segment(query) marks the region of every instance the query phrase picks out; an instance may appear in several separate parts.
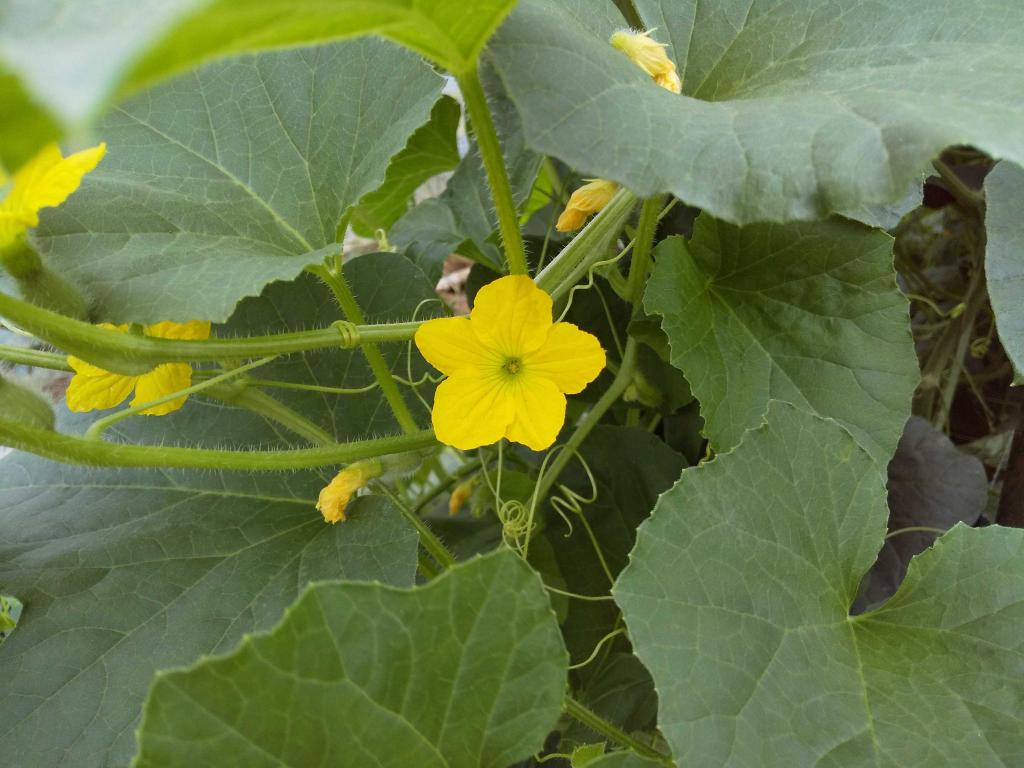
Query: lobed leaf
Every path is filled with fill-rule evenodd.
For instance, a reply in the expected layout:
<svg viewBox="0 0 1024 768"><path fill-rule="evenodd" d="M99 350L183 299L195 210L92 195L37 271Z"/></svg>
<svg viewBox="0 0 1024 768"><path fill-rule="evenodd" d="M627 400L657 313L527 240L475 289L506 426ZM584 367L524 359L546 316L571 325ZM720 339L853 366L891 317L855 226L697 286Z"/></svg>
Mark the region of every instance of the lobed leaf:
<svg viewBox="0 0 1024 768"><path fill-rule="evenodd" d="M609 35L624 24L611 4L572 0L523 0L493 40L487 52L523 118L529 145L588 174L621 182L642 197L667 191L719 218L738 223L769 220L818 219L838 211L877 216L865 207L898 201L947 145L971 143L996 157L1024 162L1024 82L1018 65L1024 52L1024 5L993 0L947 5L915 0L893 3L843 2L836 0L756 0L703 4L695 0L642 0L636 4L646 26L674 57L684 83L681 97L656 86L634 63L607 43Z"/></svg>
<svg viewBox="0 0 1024 768"><path fill-rule="evenodd" d="M998 766L1018 764L1024 755L1021 707L1024 648L1018 628L1024 617L1024 532L1014 529L957 527L912 562L900 591L879 609L851 618L848 608L882 541L886 518L884 469L838 424L785 404L773 403L763 426L749 432L739 447L704 466L685 471L678 485L662 496L649 521L641 527L629 564L614 588L638 655L652 673L660 697L659 725L679 765L722 766Z"/></svg>
<svg viewBox="0 0 1024 768"><path fill-rule="evenodd" d="M377 40L362 40L313 48L261 54L215 63L138 96L119 107L101 126L109 154L64 206L44 212L36 236L46 262L80 286L92 298L97 319L119 322L204 319L226 321L239 299L257 294L268 282L293 278L304 267L338 251L338 227L344 213L383 181L391 157L402 150L410 134L426 120L443 82L418 57Z"/></svg>
<svg viewBox="0 0 1024 768"><path fill-rule="evenodd" d="M889 235L837 219L820 223L758 224L739 228L703 215L698 218L691 241L672 236L657 246L655 267L644 298L647 311L662 316L662 327L670 339L672 363L685 374L701 406L709 439L718 451L736 446L746 430L758 425L771 399L785 400L841 423L881 462L887 462L895 450L919 375L909 328L907 302L896 287Z"/></svg>
<svg viewBox="0 0 1024 768"><path fill-rule="evenodd" d="M424 587L406 591L370 584L330 583L311 586L273 632L247 639L236 652L224 658L205 660L188 670L158 675L152 689L140 734L139 767L241 764L249 766L366 765L403 767L485 766L503 768L539 750L561 711L567 663L564 646L540 580L519 557L506 550L462 564Z"/></svg>

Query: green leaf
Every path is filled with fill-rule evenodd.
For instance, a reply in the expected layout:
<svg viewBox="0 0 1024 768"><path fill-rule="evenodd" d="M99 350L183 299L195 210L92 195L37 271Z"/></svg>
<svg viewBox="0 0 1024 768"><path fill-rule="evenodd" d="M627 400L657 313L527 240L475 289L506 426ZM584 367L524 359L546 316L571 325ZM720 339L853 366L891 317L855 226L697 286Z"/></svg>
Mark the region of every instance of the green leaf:
<svg viewBox="0 0 1024 768"><path fill-rule="evenodd" d="M922 0L893 3L845 3L838 0L765 0L704 4L694 0L642 0L636 7L679 65L684 95L675 95L655 85L641 69L607 43L609 35L624 24L611 4L574 0L523 0L487 49L522 117L531 148L558 158L586 174L619 181L641 196L667 191L721 219L737 222L823 218L831 213L897 201L927 168L928 161L948 145L970 143L995 156L1024 162L1024 82L1018 65L1024 52L1024 5L993 0L944 5Z"/></svg>
<svg viewBox="0 0 1024 768"><path fill-rule="evenodd" d="M0 742L25 765L45 766L69 763L85 766L125 765L134 750L133 730L148 686L155 670L190 663L202 654L228 651L247 632L271 627L309 581L342 577L411 585L415 571L417 535L388 501L378 497L360 498L350 506L347 523L326 526L313 504L330 475L313 472L261 475L192 471L104 471L59 465L17 452L0 460L0 583L26 604L18 629L0 648L4 685L0 687ZM282 445L274 431L246 414L194 400L174 417L134 419L120 438L143 442Z"/></svg>
<svg viewBox="0 0 1024 768"><path fill-rule="evenodd" d="M252 766L365 765L426 768L454 766L507 766L539 749L560 714L566 671L566 653L539 578L519 558L507 550L462 564L424 587L404 591L370 584L331 583L312 586L271 633L249 638L231 656L204 661L185 671L159 675L151 691L140 735L139 766L188 766L232 763Z"/></svg>
<svg viewBox="0 0 1024 768"><path fill-rule="evenodd" d="M683 475L679 483L661 498L649 521L640 528L637 544L615 590L637 652L654 677L660 700L659 724L679 765L722 766L998 766L1019 764L1024 753L1021 621L1024 617L1024 531L993 527L981 529L956 528L913 561L900 591L880 609L851 618L848 612L862 574L869 568L882 541L886 518L884 469L838 425L788 405L774 403L763 426L749 433L737 449Z"/></svg>
<svg viewBox="0 0 1024 768"><path fill-rule="evenodd" d="M318 0L249 0L242 4L229 0L182 0L173 4L158 0L80 0L69 5L61 0L10 0L0 18L0 66L5 65L24 83L29 98L18 99L15 111L0 111L0 137L5 137L20 123L36 121L62 125L74 139L80 137L115 92L127 93L213 57L277 47L287 47L370 34L386 37L426 56L457 75L474 68L481 48L510 10L515 0L479 0L469 5L459 0L349 0L326 5ZM403 74L380 68L372 85L376 101L387 103L387 89L402 85ZM35 135L33 149L50 139L48 135Z"/></svg>
<svg viewBox="0 0 1024 768"><path fill-rule="evenodd" d="M606 755L588 764L588 768L653 768L664 765L659 762L642 757L631 751L618 751Z"/></svg>
<svg viewBox="0 0 1024 768"><path fill-rule="evenodd" d="M1024 304L1021 300L1024 283L1024 167L1001 161L990 174L985 181L987 208L985 224L987 232L986 259L986 276L989 294L1001 342L1016 371L1018 378L1024 377Z"/></svg>
<svg viewBox="0 0 1024 768"><path fill-rule="evenodd" d="M109 147L107 156L64 206L44 212L37 236L48 264L80 286L94 300L99 318L118 322L203 319L225 321L240 298L257 294L268 282L292 278L305 266L336 250L337 228L345 211L382 182L391 157L402 149L412 131L425 121L443 82L419 58L380 41L363 40L315 48L263 54L216 63L136 97L120 107L101 126Z"/></svg>
<svg viewBox="0 0 1024 768"><path fill-rule="evenodd" d="M880 461L887 462L896 448L919 375L909 327L906 301L896 288L889 235L841 220L805 224L732 226L702 215L689 242L675 236L658 245L654 270L644 299L647 312L663 316L663 328L670 339L672 363L684 372L701 406L709 439L719 452L737 445L745 430L758 426L770 399L784 400L832 418L847 428Z"/></svg>
<svg viewBox="0 0 1024 768"><path fill-rule="evenodd" d="M579 449L594 478L597 497L594 502L580 504L613 578L622 570L634 541L636 528L648 515L659 494L677 480L686 461L652 435L638 428L598 425ZM611 585L592 542L577 515L569 514L573 529L568 538L566 524L555 515L549 515L544 535L548 538L569 592L590 596L608 595ZM563 627L567 644L575 662L586 659L603 636L613 629L617 614L613 603L570 599L569 615ZM594 493L583 466L575 460L559 480L583 500ZM552 494L567 498L564 490L556 489ZM599 669L592 666L585 673L596 673ZM631 468L629 473L622 473L624 465Z"/></svg>
<svg viewBox="0 0 1024 768"><path fill-rule="evenodd" d="M404 149L393 158L387 170L384 183L376 190L363 197L351 214L350 224L355 232L371 238L377 229L387 230L407 209L411 198L419 186L435 175L452 170L460 161L457 143L457 134L461 113L458 101L448 96L444 96L434 104L429 121L414 132Z"/></svg>

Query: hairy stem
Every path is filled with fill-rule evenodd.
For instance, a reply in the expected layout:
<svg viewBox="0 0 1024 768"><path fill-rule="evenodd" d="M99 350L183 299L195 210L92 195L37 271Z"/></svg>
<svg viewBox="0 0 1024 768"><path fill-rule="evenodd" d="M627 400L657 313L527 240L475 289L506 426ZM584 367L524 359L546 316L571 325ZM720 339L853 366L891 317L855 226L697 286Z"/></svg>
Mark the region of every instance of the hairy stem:
<svg viewBox="0 0 1024 768"><path fill-rule="evenodd" d="M7 345L0 345L0 359L12 363L53 370L70 372L74 370L68 365L65 355L26 348Z"/></svg>
<svg viewBox="0 0 1024 768"><path fill-rule="evenodd" d="M488 179L492 197L498 217L499 227L509 270L513 274L528 274L525 250L519 227L518 215L505 165L504 157L483 89L476 70L472 69L457 78Z"/></svg>
<svg viewBox="0 0 1024 768"><path fill-rule="evenodd" d="M634 317L642 311L642 299L650 268L653 243L660 212L664 201L664 196L655 196L644 201L640 212L629 274L627 282L628 298L632 304Z"/></svg>
<svg viewBox="0 0 1024 768"><path fill-rule="evenodd" d="M413 337L421 321L360 326L345 322L336 323L325 329L234 339L184 340L159 338L118 332L63 316L0 293L0 314L21 328L50 343L109 371L130 375L144 374L160 363L234 360L292 353L324 348L352 348L367 342L407 341Z"/></svg>
<svg viewBox="0 0 1024 768"><path fill-rule="evenodd" d="M96 466L194 468L213 470L266 471L293 470L348 463L356 460L427 448L437 444L432 430L424 430L414 434L327 445L313 448L286 450L231 450L121 444L94 440L32 427L0 416L0 444L64 463Z"/></svg>
<svg viewBox="0 0 1024 768"><path fill-rule="evenodd" d="M408 434L416 433L419 428L400 392L389 367L378 347L370 342L361 342L362 351L381 390L401 428ZM334 270L318 265L307 269L322 279L332 291L348 321L359 326L365 325L365 317L344 276L340 262Z"/></svg>

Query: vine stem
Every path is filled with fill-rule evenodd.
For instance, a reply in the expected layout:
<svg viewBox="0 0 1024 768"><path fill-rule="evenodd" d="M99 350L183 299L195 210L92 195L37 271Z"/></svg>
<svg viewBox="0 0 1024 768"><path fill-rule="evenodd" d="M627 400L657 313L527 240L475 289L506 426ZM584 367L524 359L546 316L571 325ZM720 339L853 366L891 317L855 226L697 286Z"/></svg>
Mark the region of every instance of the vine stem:
<svg viewBox="0 0 1024 768"><path fill-rule="evenodd" d="M367 342L407 341L412 339L421 321L386 324L356 325L342 321L324 329L233 339L182 340L161 338L118 332L69 318L0 293L0 314L21 328L59 348L112 372L133 375L146 373L159 364L179 362L211 362L286 354L324 348L352 348Z"/></svg>
<svg viewBox="0 0 1024 768"><path fill-rule="evenodd" d="M635 317L641 310L643 294L650 268L654 239L661 209L664 202L664 195L646 199L642 205L637 225L637 229L629 274L627 282L628 297L633 305L633 313Z"/></svg>
<svg viewBox="0 0 1024 768"><path fill-rule="evenodd" d="M506 169L502 150L477 70L473 68L458 76L457 81L460 88L488 179L492 197L498 217L499 227L510 274L528 274L525 250L519 227L518 215Z"/></svg>
<svg viewBox="0 0 1024 768"><path fill-rule="evenodd" d="M0 345L0 359L12 363L59 371L72 372L72 368L68 365L65 355L38 350L7 345Z"/></svg>
<svg viewBox="0 0 1024 768"><path fill-rule="evenodd" d="M34 427L0 416L0 444L39 455L62 463L101 466L191 468L214 470L234 470L256 472L304 469L336 464L343 464L362 459L422 449L437 445L432 430L424 430L411 435L403 435L302 449L250 451L122 444L93 440Z"/></svg>
<svg viewBox="0 0 1024 768"><path fill-rule="evenodd" d="M419 428L399 390L388 365L379 349L374 343L367 341L361 343L362 351L381 390L402 430L407 434L417 433ZM365 317L343 274L339 257L334 270L321 265L310 266L307 270L320 277L332 291L348 321L358 326L365 325Z"/></svg>
<svg viewBox="0 0 1024 768"><path fill-rule="evenodd" d="M334 437L298 413L266 393L252 387L250 382L239 382L236 387L233 383L216 385L205 392L208 396L234 406L243 408L280 424L295 434L304 438L314 445L326 446L336 444Z"/></svg>
<svg viewBox="0 0 1024 768"><path fill-rule="evenodd" d="M658 751L634 738L595 713L583 704L571 696L566 695L563 701L563 711L587 727L615 742L632 750L642 756L660 763L670 768L674 765L670 758Z"/></svg>

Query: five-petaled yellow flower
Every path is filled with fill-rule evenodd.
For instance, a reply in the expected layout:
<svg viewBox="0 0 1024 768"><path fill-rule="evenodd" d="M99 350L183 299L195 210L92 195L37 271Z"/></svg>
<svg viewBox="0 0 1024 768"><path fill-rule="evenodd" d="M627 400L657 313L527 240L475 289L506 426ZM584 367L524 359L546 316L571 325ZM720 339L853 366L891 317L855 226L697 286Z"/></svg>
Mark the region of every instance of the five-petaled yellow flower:
<svg viewBox="0 0 1024 768"><path fill-rule="evenodd" d="M0 247L8 245L26 230L39 224L39 210L61 204L78 188L84 175L95 168L105 154L106 148L105 143L64 158L57 144L50 144L42 149L37 155L14 174L9 192L0 203Z"/></svg>
<svg viewBox="0 0 1024 768"><path fill-rule="evenodd" d="M657 42L650 37L650 32L618 31L611 36L610 41L611 45L624 53L647 73L660 86L677 94L681 92L681 82L674 63L665 52L666 45Z"/></svg>
<svg viewBox="0 0 1024 768"><path fill-rule="evenodd" d="M353 495L370 480L380 476L382 472L382 463L376 459L355 462L341 470L335 477L320 493L316 507L321 513L325 521L332 524L346 520L345 510Z"/></svg>
<svg viewBox="0 0 1024 768"><path fill-rule="evenodd" d="M430 320L419 327L415 336L416 345L429 363L448 376L436 390L431 416L437 439L462 451L494 443L504 437L538 451L547 448L554 442L565 420L566 394L580 393L605 366L605 353L594 336L569 323L552 321L552 298L523 274L502 277L479 290L471 316Z"/></svg>
<svg viewBox="0 0 1024 768"><path fill-rule="evenodd" d="M582 227L588 217L604 208L618 189L618 185L613 182L601 179L593 179L573 192L565 208L556 223L556 229L561 232L567 232L574 231Z"/></svg>
<svg viewBox="0 0 1024 768"><path fill-rule="evenodd" d="M132 376L109 372L76 357L69 355L68 362L75 372L67 390L66 397L69 409L78 412L111 408L123 402L134 389L133 406L153 401L191 386L192 366L186 363L163 364L144 374ZM210 323L205 321L178 323L166 321L144 327L144 333L148 336L173 339L207 339L210 334ZM146 415L164 415L180 409L185 403L187 395L140 412ZM129 325L100 324L101 328L128 333Z"/></svg>

